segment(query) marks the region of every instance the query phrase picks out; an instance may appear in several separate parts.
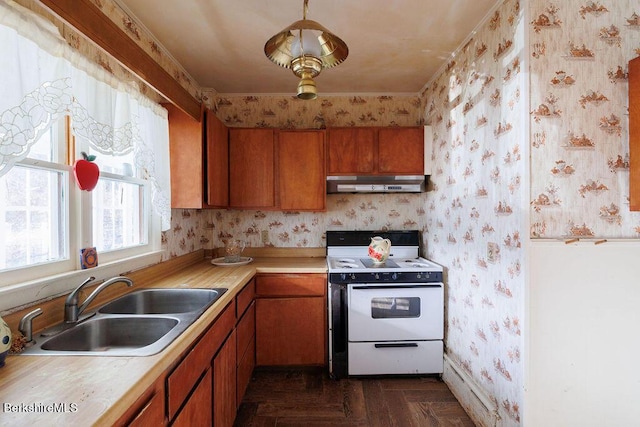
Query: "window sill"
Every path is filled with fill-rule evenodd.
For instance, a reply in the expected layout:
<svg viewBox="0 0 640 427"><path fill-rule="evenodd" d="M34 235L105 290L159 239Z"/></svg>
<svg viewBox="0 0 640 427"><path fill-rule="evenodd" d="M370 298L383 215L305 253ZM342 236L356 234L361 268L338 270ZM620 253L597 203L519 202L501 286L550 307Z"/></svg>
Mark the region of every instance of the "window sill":
<svg viewBox="0 0 640 427"><path fill-rule="evenodd" d="M17 310L41 301L64 295L74 289L89 276L95 276L98 282L130 271L135 270L161 262L163 251L154 251L145 254L99 265L91 269L72 271L31 281L9 285L0 288L0 314L3 315Z"/></svg>

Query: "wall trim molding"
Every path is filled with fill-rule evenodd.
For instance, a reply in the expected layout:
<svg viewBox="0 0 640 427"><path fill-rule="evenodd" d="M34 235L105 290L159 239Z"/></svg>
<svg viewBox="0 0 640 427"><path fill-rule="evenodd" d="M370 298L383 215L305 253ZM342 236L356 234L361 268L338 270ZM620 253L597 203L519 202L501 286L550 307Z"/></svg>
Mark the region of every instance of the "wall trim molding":
<svg viewBox="0 0 640 427"><path fill-rule="evenodd" d="M444 356L444 371L442 375L443 380L463 407L475 424L482 427L495 427L499 425L500 417L496 403L490 398L471 376L469 376L458 364L446 354Z"/></svg>

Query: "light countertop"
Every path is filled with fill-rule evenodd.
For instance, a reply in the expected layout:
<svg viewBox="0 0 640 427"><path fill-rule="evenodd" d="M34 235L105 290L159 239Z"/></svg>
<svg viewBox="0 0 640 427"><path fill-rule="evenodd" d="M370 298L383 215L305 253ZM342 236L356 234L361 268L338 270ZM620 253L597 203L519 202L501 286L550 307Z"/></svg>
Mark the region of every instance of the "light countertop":
<svg viewBox="0 0 640 427"><path fill-rule="evenodd" d="M327 273L325 257L275 257L270 258L256 258L248 265L232 267L214 266L206 259L149 283L139 283L134 278L134 286L131 290L147 287L171 288L176 287L203 288L223 287L229 289L182 334L161 352L153 356L141 357L42 356L8 356L5 367L0 369L0 423L4 426L23 425L111 425L143 394L206 329L251 278L257 273ZM54 411L51 404L59 405Z"/></svg>

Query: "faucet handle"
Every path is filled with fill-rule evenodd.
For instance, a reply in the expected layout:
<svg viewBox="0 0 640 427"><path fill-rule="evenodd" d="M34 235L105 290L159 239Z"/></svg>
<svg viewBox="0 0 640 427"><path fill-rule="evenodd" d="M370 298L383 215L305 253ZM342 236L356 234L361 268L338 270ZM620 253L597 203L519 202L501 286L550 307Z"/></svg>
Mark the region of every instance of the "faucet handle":
<svg viewBox="0 0 640 427"><path fill-rule="evenodd" d="M33 319L41 315L42 313L42 308L38 308L28 313L20 320L19 325L19 330L25 338L27 345L33 341L32 332L32 323Z"/></svg>

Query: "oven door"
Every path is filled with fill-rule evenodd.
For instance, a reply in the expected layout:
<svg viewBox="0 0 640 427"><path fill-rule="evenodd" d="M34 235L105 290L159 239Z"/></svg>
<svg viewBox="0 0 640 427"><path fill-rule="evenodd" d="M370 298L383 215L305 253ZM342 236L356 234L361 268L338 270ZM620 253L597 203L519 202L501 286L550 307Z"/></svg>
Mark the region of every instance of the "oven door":
<svg viewBox="0 0 640 427"><path fill-rule="evenodd" d="M350 342L373 341L443 340L444 296L442 283L381 285L377 284L348 284L348 334Z"/></svg>

